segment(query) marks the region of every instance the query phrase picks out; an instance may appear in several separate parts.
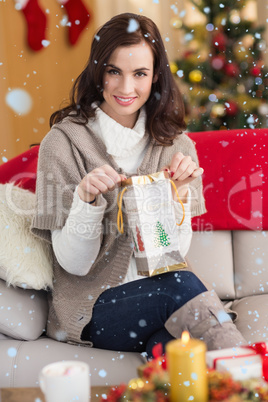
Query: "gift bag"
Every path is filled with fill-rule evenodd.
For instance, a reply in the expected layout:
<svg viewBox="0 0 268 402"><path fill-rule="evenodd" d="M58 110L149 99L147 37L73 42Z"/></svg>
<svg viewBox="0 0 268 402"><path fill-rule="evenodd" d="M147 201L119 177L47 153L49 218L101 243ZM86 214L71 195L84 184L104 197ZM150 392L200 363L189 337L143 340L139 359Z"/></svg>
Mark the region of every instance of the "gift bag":
<svg viewBox="0 0 268 402"><path fill-rule="evenodd" d="M181 222L176 224L172 193L172 184L184 212L184 208L182 203L179 198L175 184L167 178L165 172L159 172L145 176L134 176L122 182L122 189L118 196L118 218L117 222L119 231L123 234L124 228L122 210L124 207L127 217L129 226L131 230L138 274L145 276L152 276L158 274L176 270L187 267L187 265L179 250L179 240L177 226L183 223L184 213Z"/></svg>

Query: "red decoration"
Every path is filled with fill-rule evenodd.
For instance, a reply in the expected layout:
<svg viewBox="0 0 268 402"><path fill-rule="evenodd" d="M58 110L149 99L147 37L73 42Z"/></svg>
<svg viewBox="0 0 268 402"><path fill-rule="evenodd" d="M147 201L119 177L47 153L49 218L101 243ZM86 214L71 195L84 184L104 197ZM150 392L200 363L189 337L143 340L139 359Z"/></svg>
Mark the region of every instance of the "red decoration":
<svg viewBox="0 0 268 402"><path fill-rule="evenodd" d="M186 51L185 50L183 57L186 59L195 54L194 53L194 52L190 50Z"/></svg>
<svg viewBox="0 0 268 402"><path fill-rule="evenodd" d="M229 116L233 116L237 115L237 114L239 110L239 108L236 102L232 101L233 100L229 100L225 102L226 115L227 114Z"/></svg>
<svg viewBox="0 0 268 402"><path fill-rule="evenodd" d="M140 232L138 226L136 226L137 239L138 245L140 251L145 251L144 246L144 244L142 240Z"/></svg>
<svg viewBox="0 0 268 402"><path fill-rule="evenodd" d="M161 343L157 343L152 349L153 358L158 361L163 370L166 370L167 368L165 355L163 352L163 347Z"/></svg>
<svg viewBox="0 0 268 402"><path fill-rule="evenodd" d="M259 67L255 66L251 68L250 73L251 75L257 77L261 75L261 69Z"/></svg>
<svg viewBox="0 0 268 402"><path fill-rule="evenodd" d="M218 33L213 37L212 42L215 48L220 52L224 51L226 50L227 38L223 33Z"/></svg>
<svg viewBox="0 0 268 402"><path fill-rule="evenodd" d="M42 41L45 40L45 34L47 19L45 14L38 3L38 0L28 0L25 6L21 9L26 19L28 31L27 36L28 43L32 50L37 51L41 50L43 47Z"/></svg>
<svg viewBox="0 0 268 402"><path fill-rule="evenodd" d="M225 57L222 55L217 55L213 57L212 56L211 63L212 67L216 70L220 70L224 67L226 60L225 62Z"/></svg>
<svg viewBox="0 0 268 402"><path fill-rule="evenodd" d="M68 19L70 24L69 29L69 41L71 45L75 44L79 38L82 32L85 28L89 22L91 17L89 12L81 0L68 0L62 3L66 10L68 14Z"/></svg>
<svg viewBox="0 0 268 402"><path fill-rule="evenodd" d="M224 67L224 70L227 75L231 77L237 77L240 71L239 67L236 63L232 62L234 63L226 63Z"/></svg>

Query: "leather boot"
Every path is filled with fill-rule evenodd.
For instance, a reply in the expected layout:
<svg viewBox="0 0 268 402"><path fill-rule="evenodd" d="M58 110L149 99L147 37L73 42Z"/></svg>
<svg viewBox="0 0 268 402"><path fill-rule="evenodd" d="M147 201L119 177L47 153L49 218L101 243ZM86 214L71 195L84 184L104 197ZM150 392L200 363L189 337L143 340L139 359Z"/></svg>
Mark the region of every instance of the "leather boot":
<svg viewBox="0 0 268 402"><path fill-rule="evenodd" d="M214 290L204 292L195 297L173 313L165 323L165 327L172 336L179 339L184 330L188 331L193 338L198 338L204 341L207 346L207 350L211 350L227 348L244 345L247 345L247 342L238 330L228 314L226 312L223 305Z"/></svg>

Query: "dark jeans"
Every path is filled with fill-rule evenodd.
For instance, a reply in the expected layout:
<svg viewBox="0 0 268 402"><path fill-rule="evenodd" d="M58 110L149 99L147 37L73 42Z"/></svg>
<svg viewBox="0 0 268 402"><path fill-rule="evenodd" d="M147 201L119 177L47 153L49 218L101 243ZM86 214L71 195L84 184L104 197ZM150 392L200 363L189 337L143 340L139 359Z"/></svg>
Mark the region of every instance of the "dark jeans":
<svg viewBox="0 0 268 402"><path fill-rule="evenodd" d="M152 357L152 349L154 345L160 342L165 350L165 344L173 338L164 327L165 323L170 316L187 302L199 294L207 290L200 280L191 272L187 271L176 271L142 279L127 283L117 287L111 288L103 292L97 300L94 306L92 318L90 322L84 329L82 335L82 340L89 340L93 342L94 347L104 349L123 351L147 352L148 357Z"/></svg>

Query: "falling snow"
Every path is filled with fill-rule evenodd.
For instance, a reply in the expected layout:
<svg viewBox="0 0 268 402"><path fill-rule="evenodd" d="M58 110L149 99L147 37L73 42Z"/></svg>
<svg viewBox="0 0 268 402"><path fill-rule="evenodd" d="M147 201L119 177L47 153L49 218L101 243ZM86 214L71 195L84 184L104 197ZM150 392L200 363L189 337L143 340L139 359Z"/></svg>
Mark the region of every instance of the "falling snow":
<svg viewBox="0 0 268 402"><path fill-rule="evenodd" d="M127 30L128 33L132 33L136 31L139 27L139 23L134 19L130 19L129 22L129 24Z"/></svg>

